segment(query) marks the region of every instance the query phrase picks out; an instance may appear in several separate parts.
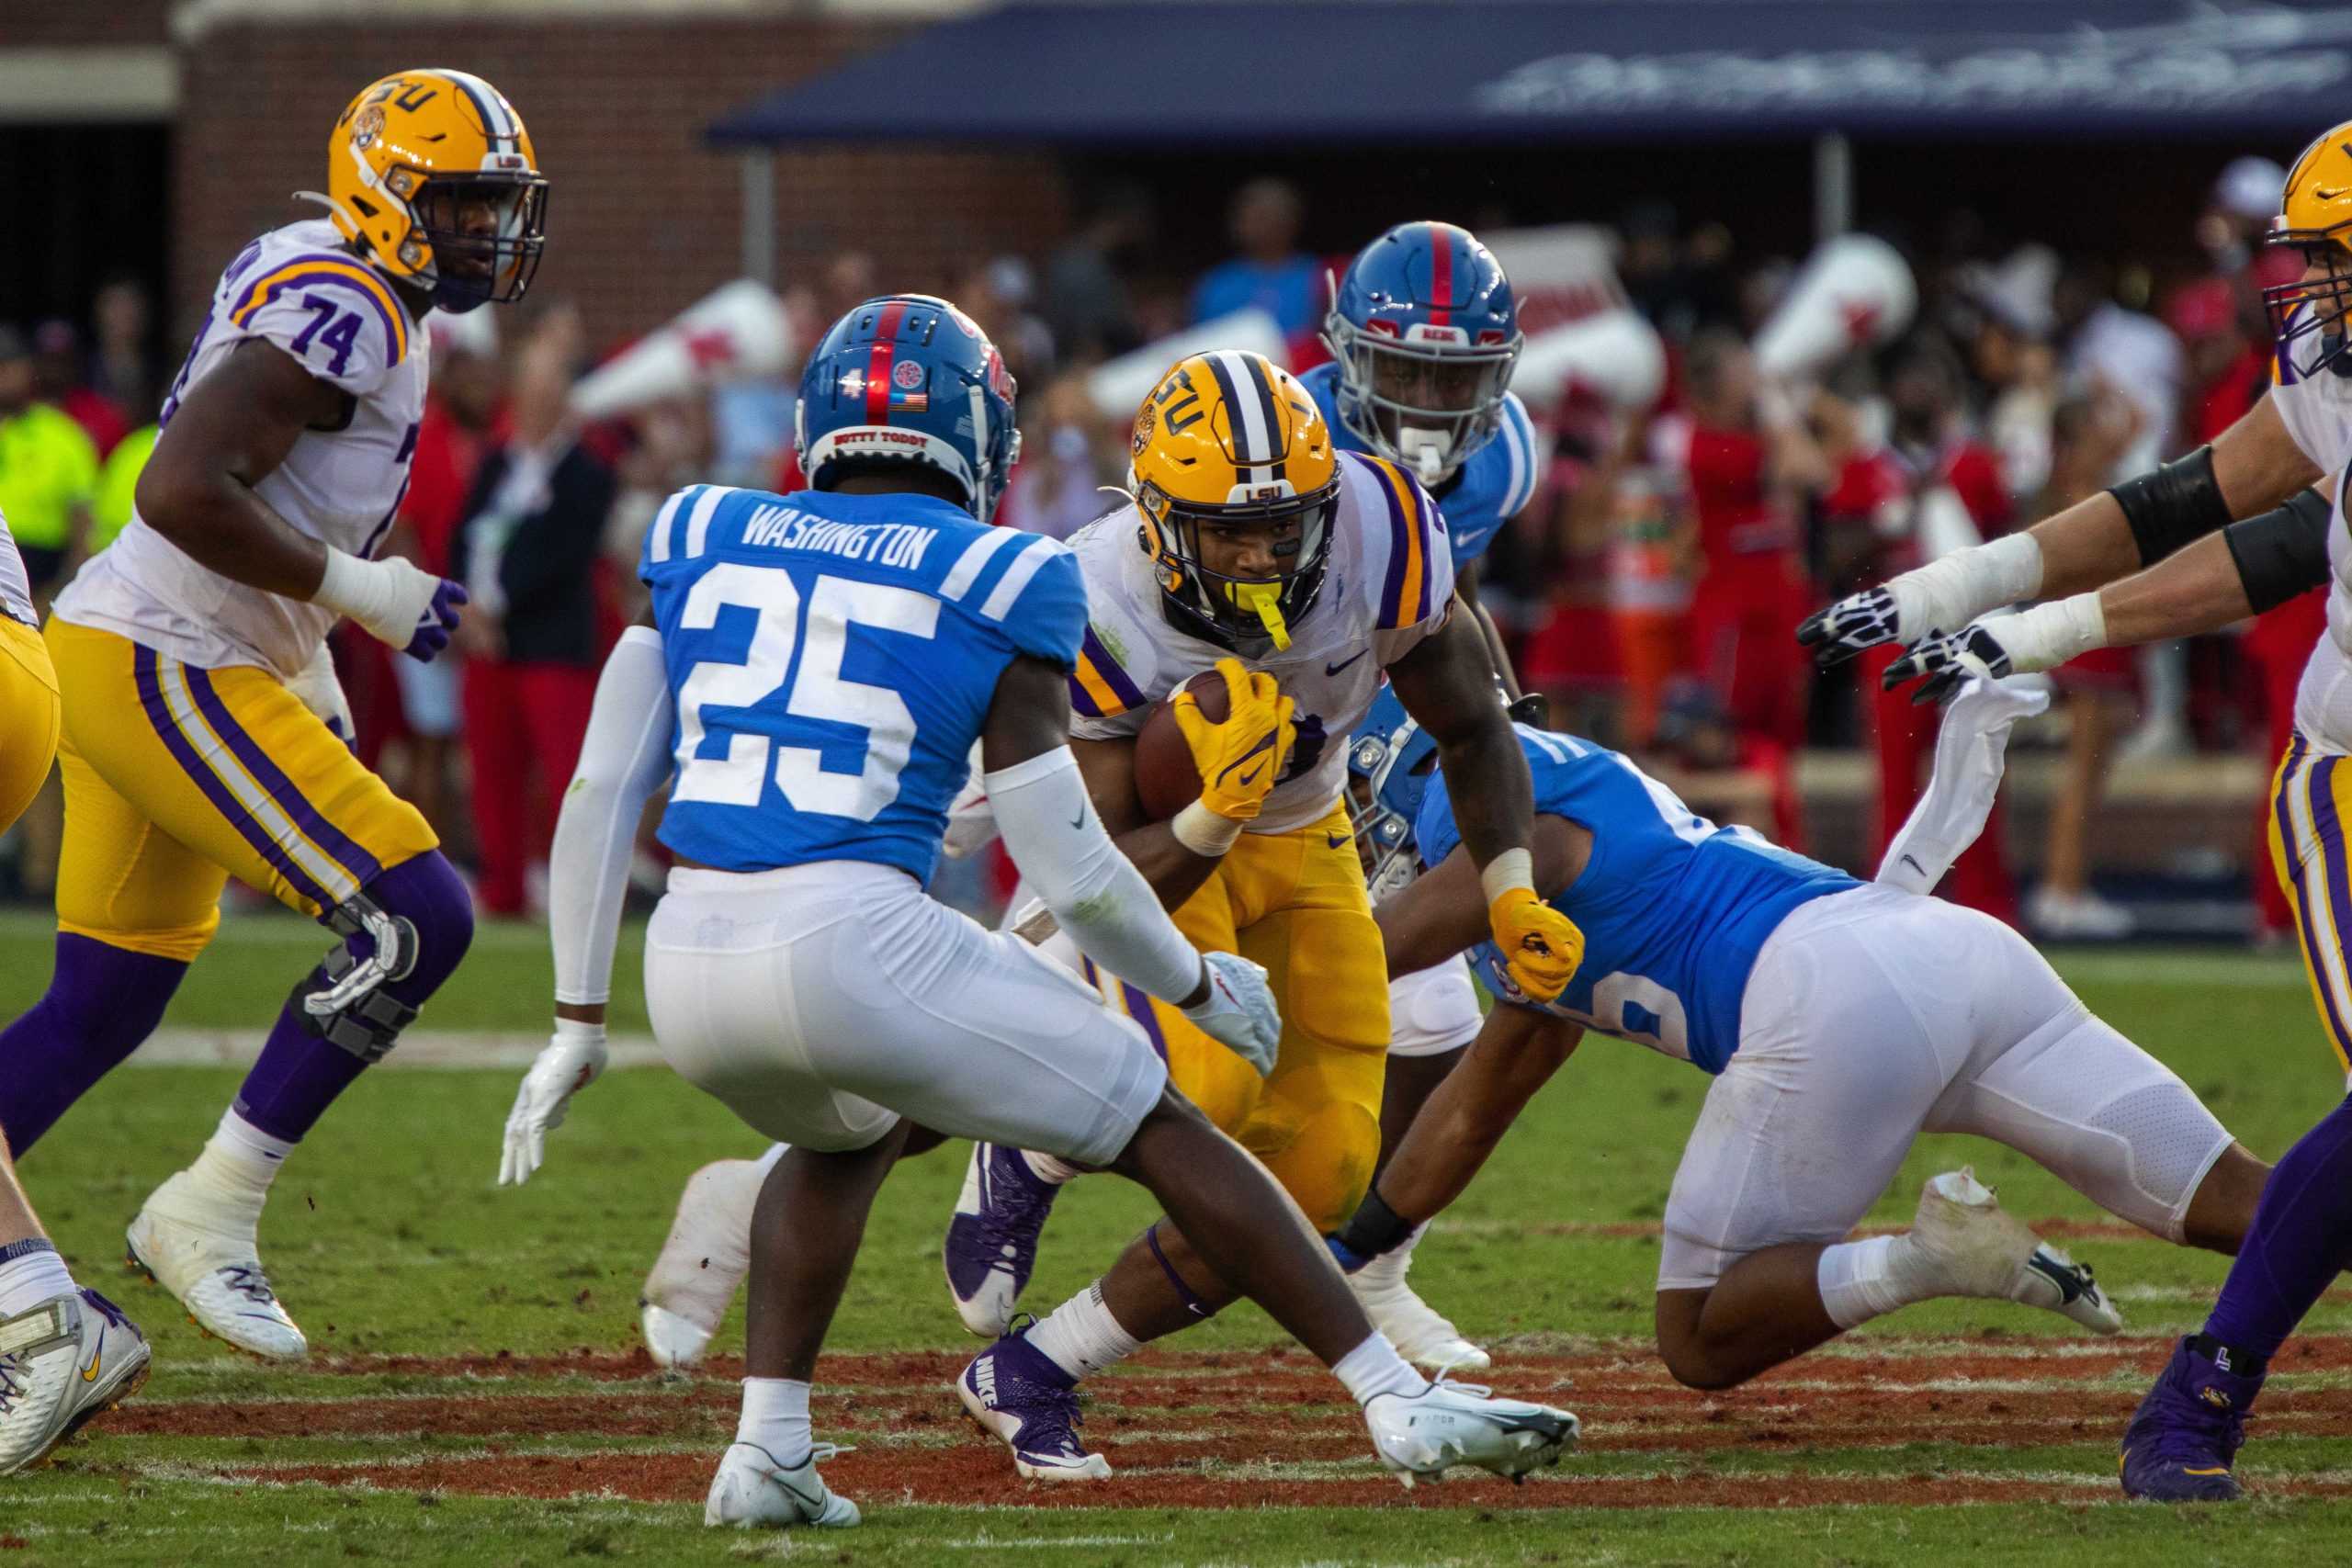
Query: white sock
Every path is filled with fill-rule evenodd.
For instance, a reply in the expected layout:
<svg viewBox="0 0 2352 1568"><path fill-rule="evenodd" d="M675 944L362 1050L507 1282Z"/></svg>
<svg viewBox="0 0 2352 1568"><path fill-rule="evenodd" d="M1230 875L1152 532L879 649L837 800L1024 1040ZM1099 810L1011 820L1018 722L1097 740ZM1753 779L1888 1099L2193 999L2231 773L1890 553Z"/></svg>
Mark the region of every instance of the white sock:
<svg viewBox="0 0 2352 1568"><path fill-rule="evenodd" d="M790 1467L805 1461L812 1449L812 1431L808 1409L811 1386L808 1382L777 1378L747 1377L742 1380L742 1404L735 1440L762 1447L778 1464Z"/></svg>
<svg viewBox="0 0 2352 1568"><path fill-rule="evenodd" d="M1424 1222L1412 1230L1402 1243L1368 1261L1351 1276L1361 1285L1377 1286L1403 1281L1409 1269L1413 1252L1427 1231L1430 1222Z"/></svg>
<svg viewBox="0 0 2352 1568"><path fill-rule="evenodd" d="M1120 1325L1103 1300L1100 1280L1066 1303L1025 1334L1026 1341L1074 1379L1086 1379L1119 1363L1140 1348L1140 1342Z"/></svg>
<svg viewBox="0 0 2352 1568"><path fill-rule="evenodd" d="M1919 1288L1911 1277L1911 1237L1906 1234L1832 1245L1824 1250L1817 1263L1816 1280L1825 1311L1841 1329L1849 1329L1901 1307L1928 1298L1934 1292Z"/></svg>
<svg viewBox="0 0 2352 1568"><path fill-rule="evenodd" d="M1048 1184L1065 1184L1076 1179L1082 1172L1056 1156L1032 1151L1022 1151L1022 1157L1037 1179Z"/></svg>
<svg viewBox="0 0 2352 1568"><path fill-rule="evenodd" d="M1376 1331L1331 1367L1332 1371L1361 1406L1378 1395L1392 1393L1413 1398L1430 1387L1427 1381L1402 1359L1385 1335Z"/></svg>
<svg viewBox="0 0 2352 1568"><path fill-rule="evenodd" d="M0 1320L15 1316L56 1297L73 1293L77 1287L54 1246L44 1237L36 1236L0 1247Z"/></svg>
<svg viewBox="0 0 2352 1568"><path fill-rule="evenodd" d="M771 1173L777 1163L789 1149L790 1145L780 1142L772 1145L755 1163L762 1181Z"/></svg>
<svg viewBox="0 0 2352 1568"><path fill-rule="evenodd" d="M265 1134L231 1110L225 1112L218 1128L188 1172L191 1180L218 1201L229 1216L249 1233L256 1228L272 1181L295 1144Z"/></svg>

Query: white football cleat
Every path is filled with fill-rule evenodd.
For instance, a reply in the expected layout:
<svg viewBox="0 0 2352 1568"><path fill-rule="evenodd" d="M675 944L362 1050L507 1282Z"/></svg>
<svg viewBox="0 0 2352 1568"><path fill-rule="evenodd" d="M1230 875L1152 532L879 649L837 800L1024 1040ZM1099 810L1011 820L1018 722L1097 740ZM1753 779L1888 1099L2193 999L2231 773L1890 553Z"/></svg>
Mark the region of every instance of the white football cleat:
<svg viewBox="0 0 2352 1568"><path fill-rule="evenodd" d="M749 1269L748 1246L752 1213L769 1168L765 1160L726 1159L707 1164L690 1175L683 1190L671 1230L645 1281L639 1299L641 1330L650 1357L663 1369L688 1369L699 1364Z"/></svg>
<svg viewBox="0 0 2352 1568"><path fill-rule="evenodd" d="M1468 1340L1451 1322L1423 1302L1406 1281L1413 1252L1424 1231L1418 1229L1405 1244L1371 1260L1348 1278L1351 1285L1374 1328L1385 1336L1406 1360L1440 1373L1459 1370L1485 1370L1492 1364L1488 1351Z"/></svg>
<svg viewBox="0 0 2352 1568"><path fill-rule="evenodd" d="M1414 1397L1392 1393L1374 1396L1363 1410L1381 1461L1408 1487L1419 1478L1436 1479L1453 1464L1468 1463L1516 1481L1536 1467L1556 1463L1577 1442L1580 1423L1573 1414L1549 1406L1494 1396L1483 1387L1440 1381Z"/></svg>
<svg viewBox="0 0 2352 1568"><path fill-rule="evenodd" d="M785 1528L801 1524L823 1528L851 1528L862 1522L856 1505L829 1490L816 1470L817 1464L846 1450L830 1443L817 1443L798 1464L786 1467L763 1448L738 1440L728 1448L707 1494L704 1522L707 1528Z"/></svg>
<svg viewBox="0 0 2352 1568"><path fill-rule="evenodd" d="M128 1264L177 1297L196 1326L238 1349L266 1359L300 1359L308 1354L307 1338L277 1298L257 1259L257 1243L252 1227L222 1218L184 1171L175 1174L153 1193L127 1230Z"/></svg>
<svg viewBox="0 0 2352 1568"><path fill-rule="evenodd" d="M1971 1167L1934 1176L1925 1184L1909 1239L1936 1294L2012 1301L2056 1312L2098 1333L2111 1336L2122 1327L2122 1317L2095 1280L2090 1267L2075 1263L2066 1253L2041 1242L2023 1221L1999 1208L1994 1191L1976 1179Z"/></svg>
<svg viewBox="0 0 2352 1568"><path fill-rule="evenodd" d="M141 1333L106 1298L88 1289L76 1289L0 1323L0 1476L36 1466L84 1424L138 1391L148 1376L151 1350Z"/></svg>

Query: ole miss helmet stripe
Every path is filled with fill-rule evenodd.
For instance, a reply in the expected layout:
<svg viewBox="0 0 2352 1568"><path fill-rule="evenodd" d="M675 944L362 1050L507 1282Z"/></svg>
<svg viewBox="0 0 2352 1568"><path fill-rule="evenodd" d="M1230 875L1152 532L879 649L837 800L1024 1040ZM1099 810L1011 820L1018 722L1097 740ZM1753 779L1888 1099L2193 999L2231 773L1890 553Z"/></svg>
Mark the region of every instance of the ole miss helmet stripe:
<svg viewBox="0 0 2352 1568"><path fill-rule="evenodd" d="M1448 225L1433 222L1429 225L1432 267L1430 310L1431 325L1449 325L1453 299L1453 232Z"/></svg>
<svg viewBox="0 0 2352 1568"><path fill-rule="evenodd" d="M884 426L888 423L889 391L899 327L906 310L906 301L894 299L883 307L876 324L876 339L869 351L864 390L866 423Z"/></svg>

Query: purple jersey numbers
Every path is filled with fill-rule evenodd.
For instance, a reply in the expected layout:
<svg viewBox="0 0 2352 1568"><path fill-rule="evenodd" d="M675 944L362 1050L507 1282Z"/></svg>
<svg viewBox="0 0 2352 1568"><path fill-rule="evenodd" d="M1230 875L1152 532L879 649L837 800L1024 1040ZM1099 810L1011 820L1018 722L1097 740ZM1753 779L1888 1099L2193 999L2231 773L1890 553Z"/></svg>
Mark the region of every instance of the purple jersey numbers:
<svg viewBox="0 0 2352 1568"><path fill-rule="evenodd" d="M304 294L301 304L312 313L312 319L295 338L291 345L296 355L309 356L314 338L322 348L334 353L327 368L330 375L344 375L362 324L357 313L338 311L337 302L315 294Z"/></svg>

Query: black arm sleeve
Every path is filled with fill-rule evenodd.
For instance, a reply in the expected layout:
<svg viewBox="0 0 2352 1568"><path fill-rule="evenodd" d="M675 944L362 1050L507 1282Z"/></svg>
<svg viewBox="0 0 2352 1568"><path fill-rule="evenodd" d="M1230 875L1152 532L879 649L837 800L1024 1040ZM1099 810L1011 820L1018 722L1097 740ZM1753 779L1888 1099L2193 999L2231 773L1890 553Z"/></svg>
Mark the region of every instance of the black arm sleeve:
<svg viewBox="0 0 2352 1568"><path fill-rule="evenodd" d="M2330 571L2326 540L2333 510L2328 498L2317 490L2305 490L2277 509L2229 525L2222 533L2253 611L2258 615L2327 581Z"/></svg>
<svg viewBox="0 0 2352 1568"><path fill-rule="evenodd" d="M2139 549L2142 567L2150 566L2200 537L2227 526L2233 519L2214 476L2211 446L2207 445L2174 461L2108 490L2124 513Z"/></svg>

